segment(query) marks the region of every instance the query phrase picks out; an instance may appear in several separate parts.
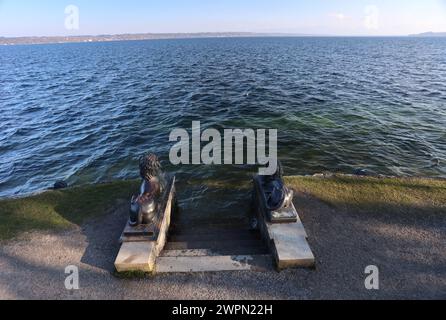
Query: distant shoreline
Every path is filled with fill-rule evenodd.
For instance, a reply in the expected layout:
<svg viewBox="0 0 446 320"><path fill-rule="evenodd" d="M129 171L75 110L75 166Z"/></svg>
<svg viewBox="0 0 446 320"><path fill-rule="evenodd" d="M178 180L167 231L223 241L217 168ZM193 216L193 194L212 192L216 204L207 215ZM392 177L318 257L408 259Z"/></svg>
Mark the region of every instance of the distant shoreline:
<svg viewBox="0 0 446 320"><path fill-rule="evenodd" d="M375 38L378 37L446 37L446 33L434 33L430 32L405 36L405 35L374 36L348 35L299 34L287 33L265 33L243 32L204 32L202 33L151 33L129 34L103 35L58 36L41 36L19 37L0 37L0 45L27 45L50 44L77 43L109 42L124 41L158 40L181 39L219 38L237 38L260 37L348 37L358 37L356 38L369 37Z"/></svg>
<svg viewBox="0 0 446 320"><path fill-rule="evenodd" d="M0 45L25 45L48 44L73 43L111 42L118 41L130 41L153 40L186 39L213 38L233 38L256 37L271 37L292 36L309 37L313 35L297 34L265 33L235 32L229 32L225 33L153 33L131 34L103 35L92 35L70 36L53 36L31 37L0 37Z"/></svg>

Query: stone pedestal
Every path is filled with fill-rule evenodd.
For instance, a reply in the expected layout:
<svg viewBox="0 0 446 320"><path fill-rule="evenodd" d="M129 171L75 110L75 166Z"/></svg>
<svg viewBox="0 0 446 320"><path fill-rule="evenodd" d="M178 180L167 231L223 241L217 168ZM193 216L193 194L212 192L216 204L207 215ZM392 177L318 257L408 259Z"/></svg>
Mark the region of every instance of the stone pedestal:
<svg viewBox="0 0 446 320"><path fill-rule="evenodd" d="M175 177L173 177L168 184L167 193L164 202L161 207L159 216L152 225L142 226L132 228L127 224L121 237L122 246L115 261L115 267L118 272L131 272L133 271L154 272L156 259L163 249L166 242L168 229L169 229L172 209L175 198Z"/></svg>
<svg viewBox="0 0 446 320"><path fill-rule="evenodd" d="M270 221L269 217L266 213L264 204L262 200L264 197L260 194L261 190L260 185L260 180L257 175L254 179L254 196L253 200L254 208L259 223L259 227L263 237L267 243L275 259L276 265L279 270L296 267L314 267L315 263L315 259L307 240L307 234L293 203L290 210L294 210L296 218L294 222L287 222L277 223Z"/></svg>

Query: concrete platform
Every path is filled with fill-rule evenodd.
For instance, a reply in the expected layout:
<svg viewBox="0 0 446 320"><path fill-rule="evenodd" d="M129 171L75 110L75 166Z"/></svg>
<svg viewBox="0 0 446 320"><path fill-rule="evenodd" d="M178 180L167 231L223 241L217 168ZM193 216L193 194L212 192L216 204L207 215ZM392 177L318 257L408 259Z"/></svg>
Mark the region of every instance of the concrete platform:
<svg viewBox="0 0 446 320"><path fill-rule="evenodd" d="M118 272L131 271L158 272L162 273L173 272L203 272L263 270L270 268L274 261L279 270L296 267L313 267L315 263L315 258L307 242L307 234L296 210L297 217L296 222L273 223L268 221L259 209L257 213L259 220L259 230L254 231L235 225L220 227L206 228L199 230L194 229L195 223L191 222L184 226L174 228L173 232L169 233L172 206L174 199L175 188L174 187L175 179L173 179L171 188L162 219L155 228L141 230L132 237L123 237L124 242L115 262L115 266ZM150 241L146 238L150 230L154 230L156 240ZM289 208L295 210L294 204Z"/></svg>

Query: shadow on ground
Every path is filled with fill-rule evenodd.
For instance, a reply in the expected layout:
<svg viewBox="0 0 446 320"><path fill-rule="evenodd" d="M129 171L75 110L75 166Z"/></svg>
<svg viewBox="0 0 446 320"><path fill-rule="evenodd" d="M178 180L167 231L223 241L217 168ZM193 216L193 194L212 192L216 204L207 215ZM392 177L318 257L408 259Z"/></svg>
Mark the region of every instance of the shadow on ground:
<svg viewBox="0 0 446 320"><path fill-rule="evenodd" d="M113 263L119 248L118 238L127 219L127 204L123 203L104 217L89 221L77 230L59 233L34 233L21 240L8 242L0 247L0 298L46 299L247 299L446 299L446 214L426 214L430 208L412 206L407 208L401 207L367 213L353 208L346 204L331 206L309 195L299 192L295 196L295 203L308 233L310 245L316 257L316 270L297 269L280 272L273 271L261 272L227 272L223 273L159 275L142 279L118 279L112 275L114 268ZM79 265L80 269L80 280L81 290L71 293L64 289L64 266L69 264ZM365 276L364 271L367 265L376 265L380 272L380 289L376 291L366 290L364 284Z"/></svg>

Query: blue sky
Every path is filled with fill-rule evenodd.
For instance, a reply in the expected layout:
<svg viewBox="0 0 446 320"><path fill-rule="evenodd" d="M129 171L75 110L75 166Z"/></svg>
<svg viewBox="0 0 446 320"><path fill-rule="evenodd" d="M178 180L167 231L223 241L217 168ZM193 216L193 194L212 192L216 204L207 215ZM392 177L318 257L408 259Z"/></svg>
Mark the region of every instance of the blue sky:
<svg viewBox="0 0 446 320"><path fill-rule="evenodd" d="M23 36L132 33L147 32L161 33L166 32L223 32L228 31L273 32L342 35L401 35L429 31L446 32L446 0L314 0L310 1L288 0L162 0L68 0L0 0L0 36ZM79 29L69 31L65 26L65 8L69 5L74 5L79 8Z"/></svg>

